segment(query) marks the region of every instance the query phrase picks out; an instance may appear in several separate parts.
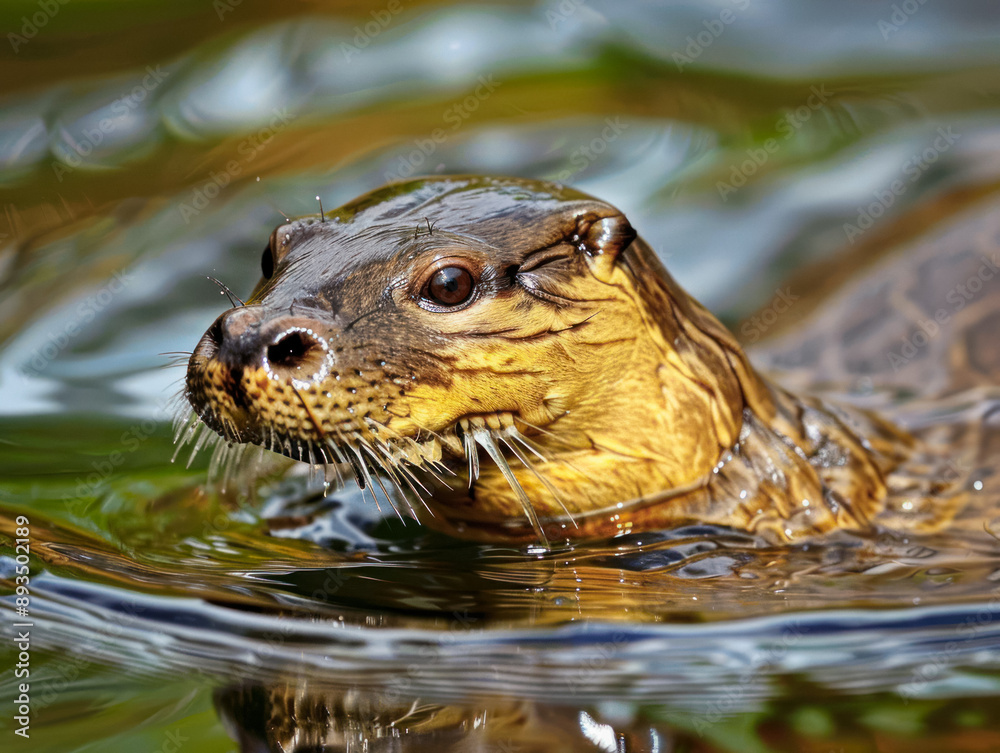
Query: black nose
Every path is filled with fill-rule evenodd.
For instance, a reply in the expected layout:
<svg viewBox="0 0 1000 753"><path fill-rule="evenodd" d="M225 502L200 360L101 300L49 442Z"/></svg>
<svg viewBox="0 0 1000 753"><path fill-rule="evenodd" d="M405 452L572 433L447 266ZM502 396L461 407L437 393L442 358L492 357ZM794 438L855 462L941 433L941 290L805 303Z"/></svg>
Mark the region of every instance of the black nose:
<svg viewBox="0 0 1000 753"><path fill-rule="evenodd" d="M217 347L216 358L232 368L243 368L249 366L255 366L261 364L264 347L261 336L262 315L259 307L245 306L229 310L219 317L208 331L207 335Z"/></svg>

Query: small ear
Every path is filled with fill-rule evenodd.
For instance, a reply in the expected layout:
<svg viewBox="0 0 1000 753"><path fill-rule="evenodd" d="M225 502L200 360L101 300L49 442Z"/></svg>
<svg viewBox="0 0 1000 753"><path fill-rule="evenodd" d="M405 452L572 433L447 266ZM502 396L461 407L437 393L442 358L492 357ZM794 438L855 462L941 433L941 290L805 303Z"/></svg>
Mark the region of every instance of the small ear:
<svg viewBox="0 0 1000 753"><path fill-rule="evenodd" d="M608 217L596 217L592 215L585 215L578 218L577 230L574 239L585 256L593 274L600 279L606 282L610 277L619 254L627 248L638 235L623 214Z"/></svg>

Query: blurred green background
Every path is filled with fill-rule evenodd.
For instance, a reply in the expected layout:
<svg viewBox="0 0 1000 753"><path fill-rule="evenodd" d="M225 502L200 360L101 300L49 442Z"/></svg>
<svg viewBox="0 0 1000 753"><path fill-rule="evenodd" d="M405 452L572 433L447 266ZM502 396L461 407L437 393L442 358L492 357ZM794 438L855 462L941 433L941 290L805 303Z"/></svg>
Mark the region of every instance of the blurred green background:
<svg viewBox="0 0 1000 753"><path fill-rule="evenodd" d="M206 458L171 465L170 421L182 374L164 353L188 351L227 304L205 275L218 276L239 295L248 293L259 275L259 254L280 216L316 212L318 195L329 208L392 179L427 173L497 173L563 180L620 206L684 286L733 326L770 299L781 279L826 259L850 267L923 217L928 226L998 187L1000 174L1000 11L995 2L732 0L646 3L591 0L473 4L395 0L380 2L9 0L0 5L0 435L0 505L7 516L31 516L39 608L50 622L34 653L49 701L38 695L30 743L12 737L6 711L0 718L1 745L43 751L171 751L232 750L210 698L228 670L207 677L166 662L135 663L151 644L170 642L147 626L118 657L108 647L129 642L107 631L103 588L162 598L167 613L182 599L281 611L307 591L291 575L355 561L337 552L417 552L416 533L379 530L374 512L358 512L333 533L275 538L262 522L274 487L250 501L205 487ZM706 737L668 704L647 714L682 730L666 750L956 750L960 739L987 751L1000 747L1000 736L981 729L997 707L975 701L860 702L790 682L727 706ZM362 584L329 608L360 625L420 626L435 629L449 625L448 575L485 554L480 550L420 539L438 559L395 561L408 575L387 575L371 557ZM483 625L558 625L573 619L575 580L554 569L539 617L523 592L481 606ZM690 597L709 585L663 585L663 613L647 609L639 621L725 620L740 615L742 605L721 587L716 616L691 614ZM867 594L837 593L830 606L900 606L882 582ZM759 614L819 606L812 592L800 602L772 596L755 602ZM941 603L989 595L957 577L952 590L937 591ZM936 729L945 734L937 748L912 747ZM488 573L466 593L486 593L495 577ZM14 678L6 673L0 698L16 697ZM372 582L399 597L365 594ZM895 180L904 188L881 200ZM996 697L992 674L983 693Z"/></svg>

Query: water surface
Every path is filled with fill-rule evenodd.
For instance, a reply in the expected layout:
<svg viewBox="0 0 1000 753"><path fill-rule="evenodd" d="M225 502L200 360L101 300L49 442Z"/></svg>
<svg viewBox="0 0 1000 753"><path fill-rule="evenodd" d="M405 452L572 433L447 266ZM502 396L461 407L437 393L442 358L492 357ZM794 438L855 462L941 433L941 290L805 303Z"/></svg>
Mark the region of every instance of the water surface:
<svg viewBox="0 0 1000 753"><path fill-rule="evenodd" d="M21 19L39 6L15 1L0 9L5 28L25 37L5 51L0 92L0 524L8 537L19 514L31 519L32 751L237 750L282 750L367 750L948 751L1000 749L1000 654L997 550L990 536L846 538L778 551L730 530L691 528L545 551L460 543L382 513L354 487L326 496L308 473L275 469L249 488L206 483L207 455L174 463L169 420L183 371L162 354L189 350L226 304L207 274L245 295L257 280L260 251L280 217L336 205L391 179L424 173L499 173L564 180L621 207L683 285L751 343L743 318L768 305L785 279L832 258L846 276L921 217L929 233L999 186L997 94L1000 16L991 3L577 2L475 6L428 3L274 5L244 3L67 3L29 37ZM771 333L793 330L824 292L815 279ZM13 632L13 599L4 598L4 631ZM5 556L1 566L9 594L16 562ZM1 695L16 698L14 677L4 674ZM878 200L896 179L905 189Z"/></svg>

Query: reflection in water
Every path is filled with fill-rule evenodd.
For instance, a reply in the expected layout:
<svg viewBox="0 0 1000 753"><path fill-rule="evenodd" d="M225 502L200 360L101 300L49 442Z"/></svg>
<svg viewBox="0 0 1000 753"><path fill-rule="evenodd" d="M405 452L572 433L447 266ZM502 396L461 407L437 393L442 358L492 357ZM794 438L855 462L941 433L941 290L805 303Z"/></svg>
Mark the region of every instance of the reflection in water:
<svg viewBox="0 0 1000 753"><path fill-rule="evenodd" d="M245 750L734 751L1000 750L998 522L973 514L948 535L845 537L779 551L738 532L702 527L624 537L542 553L457 542L383 517L352 487L324 498L314 478L270 466L250 493L205 484L205 466L173 466L164 406L181 376L157 354L187 349L226 305L204 275L219 276L240 295L252 289L262 244L281 215L314 212L317 193L331 207L407 171L504 173L566 180L623 208L681 283L750 340L739 322L790 283L796 304L761 335L755 357L802 387L831 389L850 401L879 406L933 442L969 451L954 473L984 484L974 514L995 496L998 432L974 432L995 411L996 391L930 404L911 392L931 388L920 357L898 374L902 392L837 373L844 364L883 363L886 353L822 347L828 360L795 361L806 315L828 304L860 328L879 317L835 296L847 279L869 276L877 259L901 241L931 237L952 220L971 237L963 212L1000 187L995 66L999 17L990 2L925 3L896 23L884 3L545 3L483 9L411 2L362 47L355 37L372 9L344 3L285 9L244 0L220 18L210 3L115 7L96 25L92 3L59 4L59 15L5 64L0 129L0 533L21 513L32 519L32 600L40 689L32 740L44 749L161 750L181 720L188 750L231 750L210 705L187 700L211 687L226 727ZM12 30L25 12L15 2L0 9ZM958 138L925 159L942 127ZM710 31L727 7L737 12L718 37ZM7 589L13 570L3 557L0 574ZM143 23L122 32L133 12Z"/></svg>
<svg viewBox="0 0 1000 753"><path fill-rule="evenodd" d="M784 750L817 753L847 750L907 750L884 745L896 735L909 742L918 739L921 751L992 750L1000 741L1000 726L983 701L889 704L879 698L843 703L810 684L789 680L787 701L763 709L734 725L730 700L721 701L700 716L672 713L668 708L645 704L554 705L549 703L500 699L449 704L425 703L393 693L321 690L305 684L238 685L217 689L214 704L241 753L377 753L381 751L564 753L583 751L610 753L699 753Z"/></svg>
<svg viewBox="0 0 1000 753"><path fill-rule="evenodd" d="M644 748L628 745L630 734L617 732L612 726L596 723L588 713L516 700L497 700L487 704L438 704L405 699L396 693L311 691L308 685L247 685L221 689L215 693L215 704L230 733L244 753L346 751L512 751L547 753L592 750L608 752L659 748L658 733L650 728Z"/></svg>

